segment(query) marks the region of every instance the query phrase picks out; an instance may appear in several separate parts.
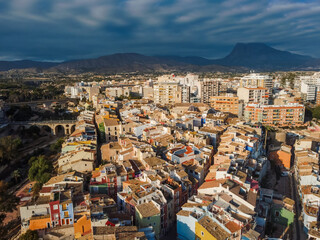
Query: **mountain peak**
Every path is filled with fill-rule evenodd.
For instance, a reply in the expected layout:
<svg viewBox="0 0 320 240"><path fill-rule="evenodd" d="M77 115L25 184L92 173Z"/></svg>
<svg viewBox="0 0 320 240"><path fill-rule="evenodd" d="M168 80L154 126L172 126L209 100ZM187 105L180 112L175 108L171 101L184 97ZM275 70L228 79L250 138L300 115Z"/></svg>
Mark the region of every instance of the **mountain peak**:
<svg viewBox="0 0 320 240"><path fill-rule="evenodd" d="M294 67L298 67L302 65L306 62L313 59L310 57L291 53L287 51L282 51L271 47L264 43L258 43L237 43L232 50L231 53L224 58L217 60L217 63L228 66L242 66L257 69L271 70L276 69L290 69Z"/></svg>

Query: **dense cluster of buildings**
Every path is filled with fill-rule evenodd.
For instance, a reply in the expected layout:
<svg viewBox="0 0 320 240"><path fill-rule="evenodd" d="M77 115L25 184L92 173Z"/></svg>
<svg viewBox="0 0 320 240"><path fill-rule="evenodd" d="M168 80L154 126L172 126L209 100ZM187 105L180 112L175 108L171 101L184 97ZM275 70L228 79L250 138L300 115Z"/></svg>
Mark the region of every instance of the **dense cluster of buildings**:
<svg viewBox="0 0 320 240"><path fill-rule="evenodd" d="M107 81L86 83L82 82L65 88L65 94L72 98L85 99L93 110L81 112L71 134L66 138L56 165L57 174L41 187L38 199L28 199L20 209L22 230L37 230L43 239L53 239L57 235L69 239L163 239L176 224L178 239L262 239L270 233L270 222L280 225L282 233L286 235L295 218L294 208L296 199L290 199L291 195L281 194L267 187L268 176L274 163L278 168L282 176L288 176L294 167L302 204L305 230L309 235L316 236L318 212L318 146L314 138L298 133L288 134L295 142L282 141L278 144L268 144L272 140L263 126L283 127L304 126L304 107L301 103L303 96L298 96L296 92L275 87L280 79L253 73L237 79L202 79L192 73L185 76L166 75L142 82L121 82ZM313 129L308 132L318 132Z"/></svg>

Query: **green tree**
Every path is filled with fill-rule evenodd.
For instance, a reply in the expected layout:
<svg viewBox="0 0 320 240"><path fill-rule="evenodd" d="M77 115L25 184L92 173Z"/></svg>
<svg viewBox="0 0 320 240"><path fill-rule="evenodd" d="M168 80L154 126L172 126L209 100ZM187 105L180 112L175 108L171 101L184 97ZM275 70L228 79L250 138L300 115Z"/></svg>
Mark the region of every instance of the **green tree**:
<svg viewBox="0 0 320 240"><path fill-rule="evenodd" d="M19 197L18 199L15 195L9 194L8 189L8 185L4 181L0 181L0 212L12 212L16 207L19 201Z"/></svg>
<svg viewBox="0 0 320 240"><path fill-rule="evenodd" d="M286 86L286 76L282 76L280 83L281 86L284 87Z"/></svg>
<svg viewBox="0 0 320 240"><path fill-rule="evenodd" d="M320 119L320 106L318 106L312 109L311 110L312 114L312 118Z"/></svg>
<svg viewBox="0 0 320 240"><path fill-rule="evenodd" d="M293 73L290 72L287 77L288 81L289 81L289 85L291 89L294 89L294 83L296 76L296 75L297 74Z"/></svg>
<svg viewBox="0 0 320 240"><path fill-rule="evenodd" d="M50 146L50 150L57 153L61 151L62 145L64 142L64 138L59 138L56 142L51 145Z"/></svg>
<svg viewBox="0 0 320 240"><path fill-rule="evenodd" d="M17 137L18 138L11 137L13 136L7 136L0 139L0 160L2 164L6 162L11 163L11 162L17 155L17 151L18 149L21 145L21 139Z"/></svg>
<svg viewBox="0 0 320 240"><path fill-rule="evenodd" d="M17 168L17 170L15 170L12 172L12 176L15 180L15 183L19 182L18 181L19 178L20 180L21 176L20 172Z"/></svg>
<svg viewBox="0 0 320 240"><path fill-rule="evenodd" d="M33 198L37 198L39 195L40 190L41 192L42 184L37 182L36 182L33 187L32 189L33 193Z"/></svg>
<svg viewBox="0 0 320 240"><path fill-rule="evenodd" d="M19 239L20 240L38 240L39 238L37 231L27 230L27 232L21 235Z"/></svg>
<svg viewBox="0 0 320 240"><path fill-rule="evenodd" d="M51 175L53 168L52 162L51 162L42 155L41 155L37 157L37 159L33 161L28 173L28 176L31 181L36 181L42 184L46 183L51 177Z"/></svg>

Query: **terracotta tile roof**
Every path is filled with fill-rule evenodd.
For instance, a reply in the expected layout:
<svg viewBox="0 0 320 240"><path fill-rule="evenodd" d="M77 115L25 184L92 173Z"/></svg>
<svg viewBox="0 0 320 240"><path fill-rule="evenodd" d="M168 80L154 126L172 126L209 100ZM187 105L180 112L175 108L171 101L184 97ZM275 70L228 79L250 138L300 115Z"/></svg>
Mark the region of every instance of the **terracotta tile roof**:
<svg viewBox="0 0 320 240"><path fill-rule="evenodd" d="M141 204L137 206L136 207L137 211L140 213L143 218L149 217L160 214L160 210L155 206L153 202L149 202L147 203Z"/></svg>
<svg viewBox="0 0 320 240"><path fill-rule="evenodd" d="M177 214L177 215L182 216L190 216L191 212L189 211L184 210L180 210Z"/></svg>
<svg viewBox="0 0 320 240"><path fill-rule="evenodd" d="M205 216L199 220L198 223L208 231L212 236L218 240L223 240L228 238L229 236L230 238L230 234L226 231L217 223L207 216Z"/></svg>
<svg viewBox="0 0 320 240"><path fill-rule="evenodd" d="M225 225L231 232L232 233L239 231L241 228L240 224L239 226L235 221L230 221L226 224Z"/></svg>
<svg viewBox="0 0 320 240"><path fill-rule="evenodd" d="M221 179L212 181L206 182L205 182L197 189L206 189L210 188L219 187L220 184L224 184L225 183L227 179Z"/></svg>
<svg viewBox="0 0 320 240"><path fill-rule="evenodd" d="M57 176L51 178L45 185L50 185L61 182L62 181L66 178L65 177L69 176L73 176L75 173L75 171L67 173L61 175L57 175Z"/></svg>
<svg viewBox="0 0 320 240"><path fill-rule="evenodd" d="M116 126L120 124L118 120L116 119L104 119L104 125L107 126Z"/></svg>
<svg viewBox="0 0 320 240"><path fill-rule="evenodd" d="M41 191L39 192L42 193L50 193L53 188L54 187L42 187Z"/></svg>

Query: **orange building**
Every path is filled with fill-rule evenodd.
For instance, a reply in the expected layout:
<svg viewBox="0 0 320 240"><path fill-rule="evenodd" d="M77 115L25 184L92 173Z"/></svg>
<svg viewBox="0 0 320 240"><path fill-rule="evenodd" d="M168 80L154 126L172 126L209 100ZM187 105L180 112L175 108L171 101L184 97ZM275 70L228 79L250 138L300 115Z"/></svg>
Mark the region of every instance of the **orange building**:
<svg viewBox="0 0 320 240"><path fill-rule="evenodd" d="M82 215L75 215L74 230L75 238L79 238L82 236L88 235L88 234L92 233L91 219L89 214L84 214Z"/></svg>
<svg viewBox="0 0 320 240"><path fill-rule="evenodd" d="M51 222L50 215L46 215L42 216L35 216L31 217L30 222L29 229L32 230L38 230L43 229L50 228L51 224Z"/></svg>
<svg viewBox="0 0 320 240"><path fill-rule="evenodd" d="M231 113L237 115L238 115L239 109L239 98L236 96L232 96L226 95L224 96L214 96L210 97L210 103L211 107L218 111Z"/></svg>
<svg viewBox="0 0 320 240"><path fill-rule="evenodd" d="M316 96L316 105L320 105L320 91L317 91Z"/></svg>
<svg viewBox="0 0 320 240"><path fill-rule="evenodd" d="M295 126L304 124L305 106L295 103L292 104L284 105L268 105L252 104L248 104L245 108L244 113L244 117L247 122L257 123L261 123L265 125L276 126Z"/></svg>
<svg viewBox="0 0 320 240"><path fill-rule="evenodd" d="M273 151L269 153L269 159L275 161L276 164L282 166L287 169L290 169L291 167L291 151L290 153L291 147L283 145L280 150L276 151Z"/></svg>

